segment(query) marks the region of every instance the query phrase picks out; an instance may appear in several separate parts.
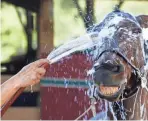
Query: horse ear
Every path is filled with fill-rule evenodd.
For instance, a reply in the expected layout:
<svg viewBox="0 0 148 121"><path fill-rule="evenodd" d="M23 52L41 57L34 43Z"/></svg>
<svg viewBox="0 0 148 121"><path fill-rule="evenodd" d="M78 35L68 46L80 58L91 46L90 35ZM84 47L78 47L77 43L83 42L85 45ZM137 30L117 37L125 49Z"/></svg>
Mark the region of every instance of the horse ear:
<svg viewBox="0 0 148 121"><path fill-rule="evenodd" d="M136 16L136 18L142 28L148 28L148 15L138 15L140 16Z"/></svg>

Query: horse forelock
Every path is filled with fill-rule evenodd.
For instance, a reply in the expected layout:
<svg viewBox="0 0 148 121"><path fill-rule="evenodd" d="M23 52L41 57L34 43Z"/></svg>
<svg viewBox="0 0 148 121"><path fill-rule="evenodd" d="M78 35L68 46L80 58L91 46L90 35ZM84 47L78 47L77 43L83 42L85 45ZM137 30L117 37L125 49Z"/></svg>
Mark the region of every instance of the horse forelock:
<svg viewBox="0 0 148 121"><path fill-rule="evenodd" d="M118 40L122 39L122 35L119 39L119 36L118 38L114 36L114 35L118 33L117 30L120 29L125 29L127 31L127 35L130 35L127 37L126 35L126 41L122 42L121 44L120 42L120 46L123 42L124 47L125 46L127 45L124 43L128 42L133 43L134 46L134 42L138 43L137 42L133 40L137 40L137 37L141 37L141 35L137 34L132 34L132 31L130 30L128 30L128 26L130 29L130 24L132 23L137 26L137 27L141 29L141 28L135 17L132 15L131 14L120 11L114 11L110 13L103 19L103 20L100 24L96 24L92 29L91 32L98 32L99 36L99 40L98 45L99 50L97 51L101 51L107 48L107 49L112 48L112 47L117 48L119 49L118 44L119 44ZM123 23L123 25L125 21L129 22L129 26L126 24L121 27L118 26L120 26L119 23ZM124 33L123 36L125 36ZM141 41L140 43L142 43Z"/></svg>

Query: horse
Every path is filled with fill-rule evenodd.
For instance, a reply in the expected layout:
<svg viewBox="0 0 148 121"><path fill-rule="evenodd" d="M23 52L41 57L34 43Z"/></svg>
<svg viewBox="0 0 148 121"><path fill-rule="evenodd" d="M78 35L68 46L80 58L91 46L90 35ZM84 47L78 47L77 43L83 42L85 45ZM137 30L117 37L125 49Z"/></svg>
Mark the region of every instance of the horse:
<svg viewBox="0 0 148 121"><path fill-rule="evenodd" d="M142 36L142 28L148 28L148 16L144 15L134 16L128 13L119 10L115 10L108 14L101 23L94 25L87 33L97 32L99 37L99 41L94 51L95 58L93 66L91 70L93 70L92 77L94 81L94 85L93 87L95 92L88 92L93 94L93 98L97 100L103 99L107 100L108 105L106 111L107 110L108 116L110 120L114 119L121 120L125 119L128 120L139 120L141 119L148 120L148 91L147 86L148 86L147 82L148 76L145 67L146 62L145 61L144 44L144 40ZM108 110L111 106L112 110ZM97 115L96 118L91 119L97 119Z"/></svg>

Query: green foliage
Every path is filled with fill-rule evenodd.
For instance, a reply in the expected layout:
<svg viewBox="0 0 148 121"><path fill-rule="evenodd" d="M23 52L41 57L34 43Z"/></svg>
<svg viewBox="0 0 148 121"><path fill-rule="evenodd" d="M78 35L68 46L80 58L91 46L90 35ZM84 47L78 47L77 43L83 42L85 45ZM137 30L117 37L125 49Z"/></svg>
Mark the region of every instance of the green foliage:
<svg viewBox="0 0 148 121"><path fill-rule="evenodd" d="M74 9L75 9L75 7L73 1L74 0L65 0L67 1L63 0L59 0L61 1L59 2L62 9L63 7L63 10L68 11L66 10L70 11ZM54 2L57 4L57 1Z"/></svg>
<svg viewBox="0 0 148 121"><path fill-rule="evenodd" d="M77 9L76 8L74 9L70 9L70 8L66 11L64 7L63 9L63 5L64 1L65 1L65 6L67 5L68 6L67 2L66 1L69 1L67 0L60 0L62 2L59 2L59 0L56 0L54 2L54 42L55 46L57 46L65 42L69 38L78 36L85 32L85 27L84 29L83 23L79 16L78 15Z"/></svg>
<svg viewBox="0 0 148 121"><path fill-rule="evenodd" d="M75 5L74 0L61 0L57 1L59 0L54 0L55 3L57 3L55 4L60 3L60 6L59 7L66 11L72 12L71 11L76 9ZM77 0L79 4L83 11L85 8L85 1L87 0ZM59 1L60 1L61 2L59 2Z"/></svg>
<svg viewBox="0 0 148 121"><path fill-rule="evenodd" d="M8 61L9 61L11 56L15 55L19 55L26 52L26 37L24 31L23 33L23 29L19 21L18 17L14 8L14 6L4 3L2 3L2 7L1 11L2 13L1 22L2 26L1 37L1 50L2 48L1 57L1 62ZM24 14L23 11L22 14Z"/></svg>
<svg viewBox="0 0 148 121"><path fill-rule="evenodd" d="M25 33L16 13L15 8L13 5L6 3L2 3L2 7L1 11L2 11L1 21L2 25L1 38L2 50L1 57L1 61L9 61L11 56L21 54L26 52L27 45ZM70 38L79 36L84 33L85 33L85 29L84 24L78 13L77 7L76 9L73 2L73 0L54 0L54 46L58 46L66 41L71 40L67 38ZM114 6L119 2L115 0L95 0L95 15L97 23L99 23L105 16L107 14L112 11ZM121 9L127 12L133 13L135 15L143 14L147 14L148 16L147 5L148 1L136 1L132 0L134 1L125 1L122 6ZM25 14L23 9L19 8L23 18L22 17L24 24L26 21ZM80 5L83 9L83 11L85 7L84 0L78 0L80 4ZM33 31L33 37L36 41L36 37L35 35L36 31ZM34 40L34 46L36 46L37 42L35 41Z"/></svg>

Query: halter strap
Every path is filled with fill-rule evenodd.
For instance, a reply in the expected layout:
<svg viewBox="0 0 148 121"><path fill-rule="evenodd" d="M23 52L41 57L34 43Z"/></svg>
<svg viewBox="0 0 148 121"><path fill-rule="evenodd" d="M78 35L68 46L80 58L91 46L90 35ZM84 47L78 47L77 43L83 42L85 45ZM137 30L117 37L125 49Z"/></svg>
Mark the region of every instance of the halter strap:
<svg viewBox="0 0 148 121"><path fill-rule="evenodd" d="M98 60L103 54L103 53L107 52L111 52L116 54L120 57L127 63L136 71L139 71L139 69L134 66L123 54L116 49L107 49L103 51L99 54L99 55L96 60Z"/></svg>

